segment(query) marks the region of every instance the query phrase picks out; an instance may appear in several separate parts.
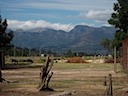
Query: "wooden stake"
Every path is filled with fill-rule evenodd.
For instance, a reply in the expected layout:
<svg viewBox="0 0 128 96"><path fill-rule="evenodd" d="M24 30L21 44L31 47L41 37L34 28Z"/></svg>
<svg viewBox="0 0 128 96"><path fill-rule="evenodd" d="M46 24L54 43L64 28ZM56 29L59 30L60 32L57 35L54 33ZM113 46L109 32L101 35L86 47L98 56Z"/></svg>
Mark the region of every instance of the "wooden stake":
<svg viewBox="0 0 128 96"><path fill-rule="evenodd" d="M109 74L109 92L108 96L113 96L113 92L112 83L112 76L113 75Z"/></svg>
<svg viewBox="0 0 128 96"><path fill-rule="evenodd" d="M116 61L117 54L116 45L114 48L114 72L117 73L117 62L116 64L117 59Z"/></svg>

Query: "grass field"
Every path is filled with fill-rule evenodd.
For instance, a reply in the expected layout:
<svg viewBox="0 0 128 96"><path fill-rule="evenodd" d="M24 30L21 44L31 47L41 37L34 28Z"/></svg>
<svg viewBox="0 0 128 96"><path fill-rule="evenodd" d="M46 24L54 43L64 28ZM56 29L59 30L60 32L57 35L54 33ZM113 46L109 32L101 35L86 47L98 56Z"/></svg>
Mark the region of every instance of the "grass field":
<svg viewBox="0 0 128 96"><path fill-rule="evenodd" d="M118 63L118 74L114 73L114 65L112 64L107 64L101 63L103 64L84 63L76 63L78 64L72 63L54 63L52 70L54 73L49 85L49 86L55 90L54 92L38 92L39 76L41 63L39 64L38 64L35 63L28 66L37 66L35 67L30 67L15 69L6 69L2 71L3 75L3 79L4 78L10 81L15 81L11 83L0 83L0 87L2 90L2 92L0 92L0 96L47 96L51 94L59 93L65 91L70 91L75 92L71 95L74 96L103 96L104 93L106 89L106 86L103 85L105 76L108 76L108 74L112 74L113 84L113 92L114 96L128 96L128 80L127 75L123 73L120 65Z"/></svg>

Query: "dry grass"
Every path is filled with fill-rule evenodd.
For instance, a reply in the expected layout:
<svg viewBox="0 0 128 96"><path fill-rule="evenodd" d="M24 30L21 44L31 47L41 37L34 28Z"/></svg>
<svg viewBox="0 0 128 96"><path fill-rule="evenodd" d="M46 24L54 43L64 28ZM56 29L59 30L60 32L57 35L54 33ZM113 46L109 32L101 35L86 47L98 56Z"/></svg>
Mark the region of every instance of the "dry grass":
<svg viewBox="0 0 128 96"><path fill-rule="evenodd" d="M103 86L104 76L108 76L108 74L112 74L113 78L113 84L114 96L128 96L127 90L128 92L128 87L127 83L128 79L125 74L121 71L121 68L119 64L118 67L118 72L116 75L113 71L113 64L95 64L87 63L77 64L71 63L73 64L67 63L55 63L52 69L52 70L54 73L52 79L50 83L50 87L54 89L56 91L52 92L38 92L39 77L40 69L39 67L35 68L27 68L15 69L7 70L7 69L2 71L3 75L3 79L4 78L11 81L17 81L19 82L9 83L0 83L0 88L2 89L2 93L1 91L0 96L47 96L47 95L65 91L71 91L75 90L76 93L72 95L75 96L103 96L104 93L106 88L107 87ZM36 64L32 64L31 66L38 65Z"/></svg>

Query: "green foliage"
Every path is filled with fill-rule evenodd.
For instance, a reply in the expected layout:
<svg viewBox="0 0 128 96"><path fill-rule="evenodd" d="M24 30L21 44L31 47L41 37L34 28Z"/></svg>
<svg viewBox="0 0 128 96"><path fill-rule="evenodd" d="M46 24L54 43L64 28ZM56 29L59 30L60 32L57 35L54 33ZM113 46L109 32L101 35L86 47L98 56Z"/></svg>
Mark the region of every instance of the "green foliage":
<svg viewBox="0 0 128 96"><path fill-rule="evenodd" d="M118 50L120 46L121 47L122 40L128 37L128 0L116 0L119 2L115 3L114 2L114 7L113 8L114 12L111 14L111 18L108 20L109 24L113 25L114 27L118 29L115 34L114 39L115 40L113 40L115 47L116 45Z"/></svg>
<svg viewBox="0 0 128 96"><path fill-rule="evenodd" d="M113 25L117 28L119 28L119 30L123 32L123 31L126 32L128 31L128 22L127 24L128 20L128 0L118 0L118 2L116 3L114 3L114 9L113 7L114 13L112 13L111 17L112 18L108 20L109 24Z"/></svg>
<svg viewBox="0 0 128 96"><path fill-rule="evenodd" d="M7 20L5 18L2 22L2 17L0 15L0 47L4 47L8 45L6 44L10 44L11 39L12 41L13 36L13 32L11 31L7 33L6 34L7 25L8 27Z"/></svg>
<svg viewBox="0 0 128 96"><path fill-rule="evenodd" d="M115 36L114 41L114 45L117 46L118 49L121 45L122 47L122 40L123 40L128 37L128 31L127 33L125 32L116 31L115 35L114 38Z"/></svg>
<svg viewBox="0 0 128 96"><path fill-rule="evenodd" d="M69 57L73 57L74 55L72 51L73 50L68 50L66 54L68 58Z"/></svg>
<svg viewBox="0 0 128 96"><path fill-rule="evenodd" d="M103 39L103 42L102 40L101 45L105 48L111 53L113 49L113 41L108 39Z"/></svg>

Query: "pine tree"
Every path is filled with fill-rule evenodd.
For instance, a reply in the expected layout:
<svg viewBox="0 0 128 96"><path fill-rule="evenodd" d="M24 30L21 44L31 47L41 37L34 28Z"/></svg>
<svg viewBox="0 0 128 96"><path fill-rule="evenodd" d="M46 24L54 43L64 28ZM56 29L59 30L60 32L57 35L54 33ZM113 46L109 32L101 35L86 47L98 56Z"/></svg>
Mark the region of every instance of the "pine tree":
<svg viewBox="0 0 128 96"><path fill-rule="evenodd" d="M4 79L3 80L1 71L2 67L2 63L3 65L2 60L4 58L3 55L1 55L3 51L4 46L5 47L9 44L10 44L11 39L12 41L13 36L13 32L12 31L8 32L6 32L8 24L7 25L7 20L6 19L2 20L1 14L0 16L0 48L2 51L0 51L0 81L1 83Z"/></svg>
<svg viewBox="0 0 128 96"><path fill-rule="evenodd" d="M117 0L117 3L114 3L114 7L113 8L114 12L111 14L111 18L108 20L109 24L113 25L116 29L117 27L117 31L115 32L114 41L114 46L117 46L118 50L120 46L121 47L122 40L128 37L128 0Z"/></svg>

